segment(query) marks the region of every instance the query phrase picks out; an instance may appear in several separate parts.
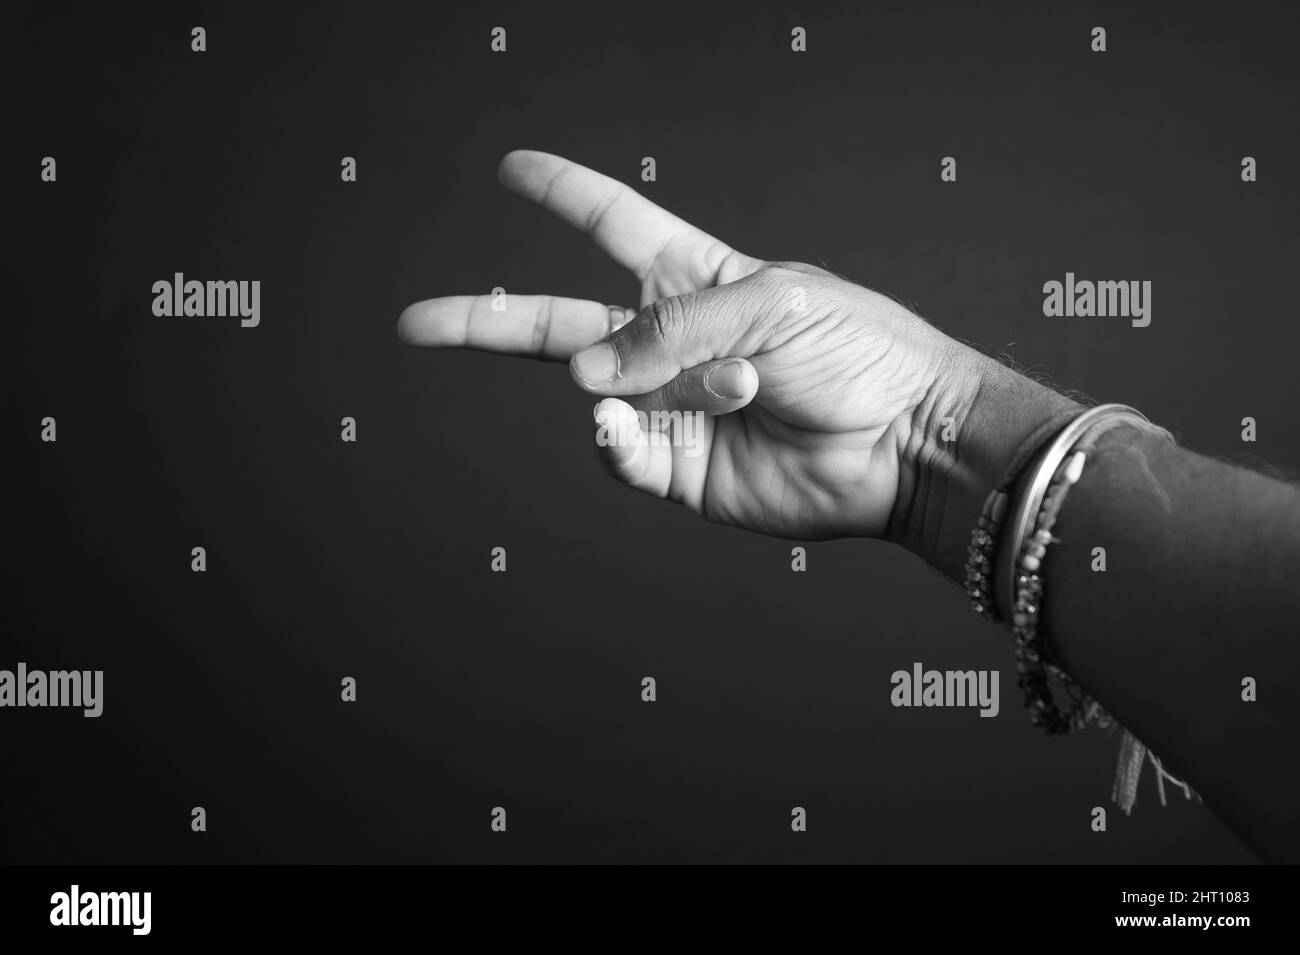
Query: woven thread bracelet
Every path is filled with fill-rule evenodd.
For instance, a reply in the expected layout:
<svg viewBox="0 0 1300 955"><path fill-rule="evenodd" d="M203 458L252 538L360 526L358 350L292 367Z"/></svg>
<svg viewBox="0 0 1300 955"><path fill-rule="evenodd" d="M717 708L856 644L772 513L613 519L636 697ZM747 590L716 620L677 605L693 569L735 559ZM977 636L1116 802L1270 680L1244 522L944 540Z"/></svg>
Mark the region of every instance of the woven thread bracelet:
<svg viewBox="0 0 1300 955"><path fill-rule="evenodd" d="M1032 723L1052 736L1080 729L1097 711L1096 705L1061 669L1047 660L1038 630L1045 588L1040 570L1048 545L1060 542L1051 534L1067 492L1081 477L1086 459L1104 432L1123 423L1151 424L1141 413L1122 405L1103 405L1082 414L1066 427L1044 452L1027 484L1011 525L1013 531L1007 547L1012 604L1012 623L1015 634L1018 679ZM1072 703L1064 712L1053 699L1048 676L1058 678Z"/></svg>

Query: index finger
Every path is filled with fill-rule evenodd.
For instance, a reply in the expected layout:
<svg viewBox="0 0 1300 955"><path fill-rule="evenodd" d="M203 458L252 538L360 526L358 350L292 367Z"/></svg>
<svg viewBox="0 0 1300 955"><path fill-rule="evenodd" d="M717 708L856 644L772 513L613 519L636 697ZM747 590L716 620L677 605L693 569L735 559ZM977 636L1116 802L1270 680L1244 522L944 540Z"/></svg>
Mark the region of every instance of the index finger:
<svg viewBox="0 0 1300 955"><path fill-rule="evenodd" d="M631 270L642 281L669 244L687 239L728 249L724 244L651 202L626 185L583 166L551 154L529 150L516 150L503 157L498 172L501 182L514 191L538 203L588 235L613 259Z"/></svg>

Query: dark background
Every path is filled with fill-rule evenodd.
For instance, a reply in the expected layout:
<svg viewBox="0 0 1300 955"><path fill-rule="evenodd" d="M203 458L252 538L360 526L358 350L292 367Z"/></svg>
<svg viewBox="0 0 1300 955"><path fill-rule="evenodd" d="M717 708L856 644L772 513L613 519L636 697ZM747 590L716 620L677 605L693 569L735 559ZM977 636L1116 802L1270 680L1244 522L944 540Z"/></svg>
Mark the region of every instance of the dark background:
<svg viewBox="0 0 1300 955"><path fill-rule="evenodd" d="M578 234L496 185L496 161L516 146L552 150L633 184L657 202L754 256L815 262L897 296L949 332L1101 399L1130 402L1204 453L1300 466L1294 418L1297 106L1294 36L1267 6L1116 6L599 4L590 6L321 4L296 12L223 3L111 8L94 17L11 21L5 182L14 212L5 343L6 573L0 667L104 669L105 715L28 709L0 711L7 862L480 861L1239 862L1255 857L1204 805L1175 798L1162 810L1149 774L1131 819L1108 803L1117 739L1096 730L1054 741L1032 729L1017 702L1010 636L974 617L958 589L905 552L872 540L810 544L808 573L790 573L790 543L716 526L612 483L594 461L590 405L559 365L400 346L394 320L411 300L496 287L635 304L636 284ZM891 708L889 675L911 666L1001 669L1002 714ZM1043 318L1041 285L1065 275L1153 281L1153 322ZM179 270L188 278L262 280L262 322L153 317L151 284ZM508 548L509 573L488 572L492 547ZM793 25L808 28L809 53L789 52ZM509 53L491 54L489 30L507 27ZM789 832L793 805L809 809L809 832ZM359 182L339 181L340 157L357 157ZM509 833L488 831L494 805L508 808ZM1109 53L1089 51L1092 26L1108 28ZM1258 158L1259 182L1240 182L1241 156ZM1243 416L1259 419L1259 443L1240 443ZM38 440L43 416L58 418L58 444ZM1089 830L1095 805L1111 809L1108 833ZM359 443L339 441L342 416L358 419ZM940 183L939 161L956 156L959 182ZM358 703L339 702L343 676L359 680ZM39 181L43 155L58 159L58 183ZM193 546L208 548L208 573L189 571ZM209 831L190 832L190 808L207 808ZM659 702L639 701L644 675L657 677ZM194 25L208 29L208 53L189 51ZM658 160L658 182L638 182L645 155Z"/></svg>

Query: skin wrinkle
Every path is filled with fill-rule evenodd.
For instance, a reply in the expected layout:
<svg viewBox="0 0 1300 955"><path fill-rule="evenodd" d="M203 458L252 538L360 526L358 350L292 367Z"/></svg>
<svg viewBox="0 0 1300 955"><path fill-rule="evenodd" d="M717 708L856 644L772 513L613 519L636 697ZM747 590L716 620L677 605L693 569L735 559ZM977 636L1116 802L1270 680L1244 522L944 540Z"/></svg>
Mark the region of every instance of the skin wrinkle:
<svg viewBox="0 0 1300 955"><path fill-rule="evenodd" d="M782 474L780 467L769 468L765 484L760 499L764 502L761 513L764 528L769 531L782 527L785 511L785 501L787 488L781 480ZM780 485L780 494L775 496L775 504L772 510L768 508L767 501L773 497L771 488ZM770 425L760 417L757 422L764 432L770 436L772 432Z"/></svg>
<svg viewBox="0 0 1300 955"><path fill-rule="evenodd" d="M951 509L945 504L938 508L938 524L935 541L945 541L944 531L945 525L954 517L948 513ZM963 465L963 461L960 440L953 440L951 449L952 459L949 474L955 473ZM964 427L969 416L971 408L975 407L979 401L985 389L984 379L980 378L977 382L976 391L970 402L966 406L966 415L962 420L962 427Z"/></svg>
<svg viewBox="0 0 1300 955"><path fill-rule="evenodd" d="M481 300L487 301L487 296L473 296L468 299L467 305L464 314L464 323L460 341L469 342L474 310Z"/></svg>
<svg viewBox="0 0 1300 955"><path fill-rule="evenodd" d="M933 496L933 480L944 470L949 477L954 471L953 466L935 468L934 447L924 439L930 432L938 399L936 393L940 387L938 375L928 385L926 391L914 409L912 414L921 411L921 420L910 429L907 441L916 448L913 454L900 453L900 461L913 461L912 490L906 514L902 518L904 534L908 533L910 524L917 513L921 513L922 525L914 531L920 541L930 540L943 541L942 530L944 526L946 506L917 508L922 496L927 500ZM937 526L932 536L930 532L937 511ZM919 460L926 455L930 460Z"/></svg>
<svg viewBox="0 0 1300 955"><path fill-rule="evenodd" d="M543 298L543 304L539 310L535 329L533 346L534 351L544 356L549 337L552 318L552 312L554 301L552 296L548 295Z"/></svg>
<svg viewBox="0 0 1300 955"><path fill-rule="evenodd" d="M719 240L715 239L713 244L704 258L707 264L710 253L717 249L723 250L723 255L716 267L709 265L711 283L715 286L726 284L744 276L743 265L737 265L735 278L724 279L723 274L728 264L734 261L740 262L745 257Z"/></svg>
<svg viewBox="0 0 1300 955"><path fill-rule="evenodd" d="M786 483L787 486L796 482L801 484L804 490L810 489L822 498L824 502L837 500L837 496L820 478L812 469L801 469L797 467L791 468L788 464L786 467L789 472ZM825 511L824 505L821 509L814 503L814 510L820 513Z"/></svg>
<svg viewBox="0 0 1300 955"><path fill-rule="evenodd" d="M946 505L935 508L928 507L924 509L928 518L929 513L937 511L937 524L935 528L933 539L937 541L944 541L944 529L949 519L949 509ZM927 495L931 492L927 487Z"/></svg>
<svg viewBox="0 0 1300 955"><path fill-rule="evenodd" d="M651 313L660 341L666 343L672 340L669 329L673 323L672 319L675 303L673 298L656 300L651 306Z"/></svg>
<svg viewBox="0 0 1300 955"><path fill-rule="evenodd" d="M766 337L762 345L756 354L764 354L780 348L797 339L800 335L817 328L825 320L822 316L810 308L804 314L787 325L784 321Z"/></svg>
<svg viewBox="0 0 1300 955"><path fill-rule="evenodd" d="M628 188L624 187L617 190L589 216L584 228L585 233L594 237L610 208L621 198L626 194Z"/></svg>
<svg viewBox="0 0 1300 955"><path fill-rule="evenodd" d="M701 509L706 519L712 522L734 526L737 522L721 517L722 511L718 506L716 501L711 501L708 483L706 479L701 496ZM741 434L737 437L733 435L732 442L738 441L747 445L752 443L751 434L751 420L749 416L739 416L741 424ZM715 430L711 441L709 454L710 462L710 473L713 466L713 457L721 443Z"/></svg>
<svg viewBox="0 0 1300 955"><path fill-rule="evenodd" d="M819 378L817 383L846 390L860 391L869 386L870 379L897 349L897 342L891 337L885 343L884 350L874 349L876 353L866 365L843 371L836 377L823 381ZM814 341L823 341L828 335L832 335L838 326L828 329L822 328L820 323L810 320L810 327L800 329L785 340L773 346L774 348L797 340L804 335L811 335ZM783 370L788 374L803 381L797 392L803 393L809 390L805 374L794 375L803 370L806 365L813 366L814 371L824 364L831 364L820 358L813 357L789 365ZM799 422L802 429L834 434L839 428L833 423L829 423L821 429L814 422ZM846 344L851 344L857 340L855 336L868 333L850 330ZM796 406L800 403L797 394L788 396L789 403ZM838 324L844 324L850 316L842 314L837 317Z"/></svg>
<svg viewBox="0 0 1300 955"><path fill-rule="evenodd" d="M572 163L561 166L547 181L541 197L538 201L541 206L545 207L549 207L549 201L551 193L556 182L567 172L572 168Z"/></svg>
<svg viewBox="0 0 1300 955"><path fill-rule="evenodd" d="M899 484L896 490L894 503L884 533L885 538L906 547L913 531L911 517L916 497L917 486L925 479L919 469L907 467L904 462L909 461L908 448L913 443L914 425L900 426L897 421L890 426L899 429L894 437L895 455L899 465Z"/></svg>
<svg viewBox="0 0 1300 955"><path fill-rule="evenodd" d="M924 527L915 527L913 518L918 512L916 506L921 488L928 484L928 471L920 466L907 467L905 462L914 461L921 449L915 446L920 432L913 420L898 437L896 455L900 465L900 483L906 480L905 494L897 493L886 531L887 537L906 546L910 543L916 543L911 538L924 539Z"/></svg>
<svg viewBox="0 0 1300 955"><path fill-rule="evenodd" d="M680 227L671 232L660 247L643 267L638 268L635 273L639 281L644 285L648 280L649 276L653 273L660 258L678 236L688 230L687 228Z"/></svg>

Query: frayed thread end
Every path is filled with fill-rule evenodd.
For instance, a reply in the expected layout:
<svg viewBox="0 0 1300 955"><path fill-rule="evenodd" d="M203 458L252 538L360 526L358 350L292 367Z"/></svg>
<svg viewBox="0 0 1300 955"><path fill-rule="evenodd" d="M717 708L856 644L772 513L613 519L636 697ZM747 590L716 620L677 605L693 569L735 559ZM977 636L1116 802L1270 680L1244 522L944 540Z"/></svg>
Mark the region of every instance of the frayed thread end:
<svg viewBox="0 0 1300 955"><path fill-rule="evenodd" d="M1158 791L1162 807L1167 805L1165 781L1181 789L1186 799L1200 799L1186 782L1177 778L1165 769L1160 759L1126 729L1122 737L1111 798L1127 815L1131 814L1136 801L1142 771L1148 760L1155 769Z"/></svg>

